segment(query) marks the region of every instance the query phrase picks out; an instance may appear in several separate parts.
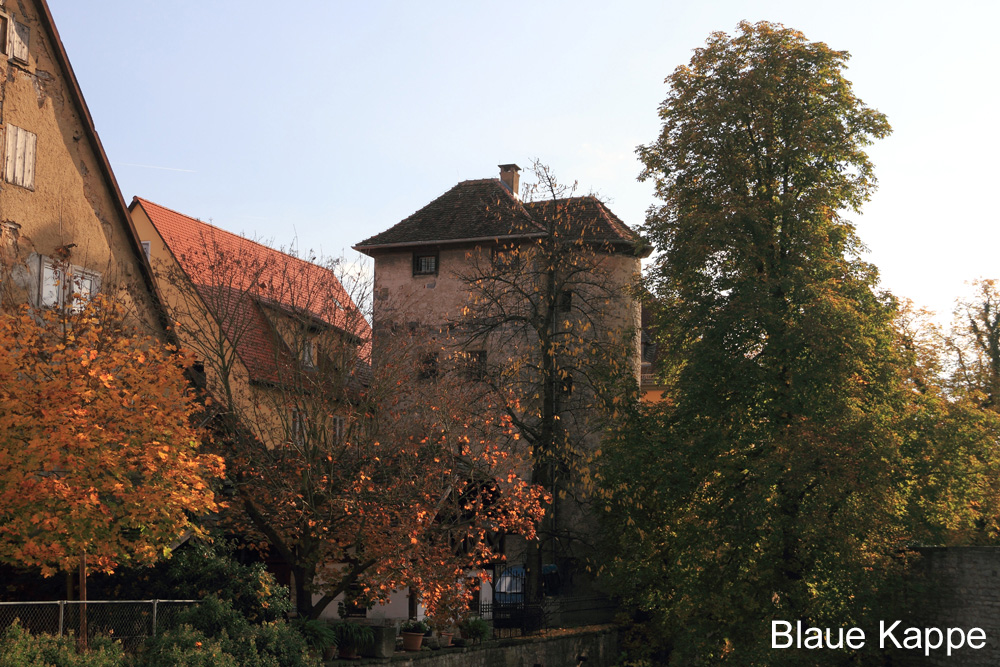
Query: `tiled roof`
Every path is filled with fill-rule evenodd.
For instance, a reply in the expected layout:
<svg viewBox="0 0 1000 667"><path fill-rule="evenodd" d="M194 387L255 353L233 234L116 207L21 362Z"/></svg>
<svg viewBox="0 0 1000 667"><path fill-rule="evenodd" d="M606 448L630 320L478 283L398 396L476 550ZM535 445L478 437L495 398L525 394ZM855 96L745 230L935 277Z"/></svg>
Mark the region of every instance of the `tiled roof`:
<svg viewBox="0 0 1000 667"><path fill-rule="evenodd" d="M294 364L294 357L275 332L268 316L268 310L273 309L335 327L355 336L365 345L361 356L367 357L370 338L369 325L335 275L329 270L187 216L136 196L135 203L143 209L203 301L220 316L221 324L253 380L277 382L281 366Z"/></svg>
<svg viewBox="0 0 1000 667"><path fill-rule="evenodd" d="M639 236L596 198L591 196L523 203L516 199L497 178L463 181L415 213L388 229L358 244L355 249L366 252L382 248L488 239L493 238L535 236L545 234L546 220L562 218L590 240L633 246L639 241Z"/></svg>
<svg viewBox="0 0 1000 667"><path fill-rule="evenodd" d="M493 238L524 234L539 231L522 204L496 179L482 179L461 182L419 210L387 230L360 243L355 248L361 250L380 247L429 242Z"/></svg>
<svg viewBox="0 0 1000 667"><path fill-rule="evenodd" d="M587 196L553 200L543 200L526 203L525 208L540 225L552 220L558 224L561 220L566 220L574 232L589 240L636 244L640 237L594 196Z"/></svg>

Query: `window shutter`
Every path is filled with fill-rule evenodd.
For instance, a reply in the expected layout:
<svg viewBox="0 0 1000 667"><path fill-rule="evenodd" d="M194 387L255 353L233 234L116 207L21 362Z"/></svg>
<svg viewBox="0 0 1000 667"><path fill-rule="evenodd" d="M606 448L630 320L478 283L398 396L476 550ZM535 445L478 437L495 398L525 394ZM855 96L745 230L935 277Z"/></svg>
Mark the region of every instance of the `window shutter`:
<svg viewBox="0 0 1000 667"><path fill-rule="evenodd" d="M8 126L6 133L4 178L9 182L14 182L14 176L16 160L16 152L18 129L14 126Z"/></svg>
<svg viewBox="0 0 1000 667"><path fill-rule="evenodd" d="M28 62L28 47L30 35L30 28L25 24L20 23L15 20L13 22L13 29L10 33L11 37L10 49L12 58L26 63Z"/></svg>
<svg viewBox="0 0 1000 667"><path fill-rule="evenodd" d="M24 138L23 166L22 179L19 185L29 189L34 189L35 165L35 159L37 136L33 133L21 130L21 134ZM19 138L19 145L22 143Z"/></svg>
<svg viewBox="0 0 1000 667"><path fill-rule="evenodd" d="M5 165L4 171L6 181L30 189L34 188L36 146L38 137L33 133L12 125L7 125Z"/></svg>

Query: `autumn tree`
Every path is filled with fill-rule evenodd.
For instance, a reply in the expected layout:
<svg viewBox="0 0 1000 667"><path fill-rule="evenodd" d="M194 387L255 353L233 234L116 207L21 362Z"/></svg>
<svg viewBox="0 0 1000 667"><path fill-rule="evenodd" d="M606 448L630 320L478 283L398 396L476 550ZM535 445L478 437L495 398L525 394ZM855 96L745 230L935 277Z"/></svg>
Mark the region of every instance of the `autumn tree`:
<svg viewBox="0 0 1000 667"><path fill-rule="evenodd" d="M588 500L591 455L597 450L615 397L638 388L638 307L633 295L642 254L637 237L595 196L574 196L575 186L561 185L549 168L536 160L531 169L537 181L524 189L524 218L515 218L509 239L497 244L484 244L468 253L466 265L455 273L469 296L461 316L454 323L453 342L461 350L482 349L485 361L477 375L498 401L532 451L531 479L554 495L554 503L539 528L539 542L527 544L527 597L537 602L542 593L539 578L543 563L584 563L593 554L595 525Z"/></svg>
<svg viewBox="0 0 1000 667"><path fill-rule="evenodd" d="M650 494L632 501L652 514L637 538L628 513L611 525L622 545L631 537L645 546L635 562L617 561L617 580L645 607L658 610L672 632L674 659L732 660L743 665L789 658L766 652L770 619L798 619L821 625L846 626L864 623L890 575L900 569L898 554L908 538L901 516L906 505L906 457L896 428L904 398L893 328L895 301L877 290L877 271L858 257L863 247L844 211L859 210L876 185L866 146L891 131L885 117L858 100L843 73L849 54L807 40L801 33L770 23L741 23L737 34L716 33L667 79L670 89L659 111L663 129L655 142L639 148L643 179L652 181L662 204L650 210L644 230L659 252L650 270L651 285L675 333L665 350L684 361L655 439L636 456L623 446L614 451L642 465L636 479ZM656 566L664 583L656 590L634 572Z"/></svg>
<svg viewBox="0 0 1000 667"><path fill-rule="evenodd" d="M972 294L958 300L955 307L953 320L947 341L948 357L946 364L950 373L950 389L954 395L967 398L983 408L1000 412L1000 291L996 280L980 279L972 283Z"/></svg>
<svg viewBox="0 0 1000 667"><path fill-rule="evenodd" d="M428 374L425 366L423 342L404 331L373 338L365 303L371 298L365 282L348 294L334 263L320 266L205 226L193 242L167 238L176 261L155 266L180 335L196 354L203 369L219 451L226 458L234 496L226 522L247 540L264 548L289 566L298 613L317 618L340 594L363 605L387 600L392 592L409 587L419 592L429 613L439 606L465 605L471 594L469 575L493 557L491 536L498 531L515 531L531 537L541 510L543 492L519 478L520 460L509 420L500 411L470 397L461 378Z"/></svg>
<svg viewBox="0 0 1000 667"><path fill-rule="evenodd" d="M194 518L218 510L211 486L224 473L221 459L201 451L201 434L191 422L196 408L184 374L190 360L171 346L138 334L126 318L122 305L102 295L87 304L64 309L5 308L0 314L0 561L39 569L46 576L76 568L85 554L89 567L109 572L123 563L150 563L164 556L178 539L188 532L200 533Z"/></svg>

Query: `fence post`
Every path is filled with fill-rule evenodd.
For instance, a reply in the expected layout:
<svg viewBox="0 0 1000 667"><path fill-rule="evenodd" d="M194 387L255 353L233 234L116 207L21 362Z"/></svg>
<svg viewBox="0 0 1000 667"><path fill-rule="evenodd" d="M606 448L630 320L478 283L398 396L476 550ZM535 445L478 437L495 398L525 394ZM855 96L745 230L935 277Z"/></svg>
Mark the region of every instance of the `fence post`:
<svg viewBox="0 0 1000 667"><path fill-rule="evenodd" d="M64 635L64 618L65 600L63 600L58 602L59 610L59 619L58 636L61 637Z"/></svg>
<svg viewBox="0 0 1000 667"><path fill-rule="evenodd" d="M157 620L158 600L153 600L153 614L152 619L153 623L152 626L152 636L155 637L157 633Z"/></svg>

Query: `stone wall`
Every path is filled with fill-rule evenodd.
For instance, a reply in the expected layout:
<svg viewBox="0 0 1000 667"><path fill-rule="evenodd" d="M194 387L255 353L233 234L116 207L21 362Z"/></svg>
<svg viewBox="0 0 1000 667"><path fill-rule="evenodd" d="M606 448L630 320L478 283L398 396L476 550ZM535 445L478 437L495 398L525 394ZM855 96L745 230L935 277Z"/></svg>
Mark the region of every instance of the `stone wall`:
<svg viewBox="0 0 1000 667"><path fill-rule="evenodd" d="M382 664L394 667L576 667L580 665L587 667L612 667L618 660L618 633L609 627L595 630L580 629L557 631L562 634L546 636L493 641L480 645L408 654L396 653L392 658L363 660L360 664Z"/></svg>
<svg viewBox="0 0 1000 667"><path fill-rule="evenodd" d="M925 666L950 665L975 666L1000 664L1000 548L995 547L920 548L922 559L908 587L907 596L913 618L904 621L901 625L917 625L922 628L935 627L945 632L947 628L961 628L967 633L972 628L980 628L985 631L986 645L980 649L959 648L948 656L944 647L933 651L929 657L925 657L922 651L904 651L897 654L900 659L899 664Z"/></svg>

